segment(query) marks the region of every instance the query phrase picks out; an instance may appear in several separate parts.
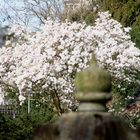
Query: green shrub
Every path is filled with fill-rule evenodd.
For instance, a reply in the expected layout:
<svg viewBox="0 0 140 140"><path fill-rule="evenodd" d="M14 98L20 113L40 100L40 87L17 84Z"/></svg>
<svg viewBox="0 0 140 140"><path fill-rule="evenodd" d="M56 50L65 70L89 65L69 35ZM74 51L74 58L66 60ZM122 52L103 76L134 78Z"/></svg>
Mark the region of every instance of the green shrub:
<svg viewBox="0 0 140 140"><path fill-rule="evenodd" d="M138 0L133 1L135 0L103 0L101 4L102 10L103 10L107 11L106 10L110 11L111 15L112 13L113 18L114 18L120 22L121 22L122 25L126 26L130 26L134 25L135 26L139 26L140 24L140 1ZM102 0L97 0L100 1Z"/></svg>
<svg viewBox="0 0 140 140"><path fill-rule="evenodd" d="M128 122L130 126L135 126L135 127L139 125L140 119L139 120L140 115L139 112L132 113L130 112L131 113L127 112L129 113L124 113L124 110L129 108L129 106L131 106L134 102L135 104L135 102L134 98L137 97L139 93L137 93L138 86L139 87L140 87L139 83L138 83L135 81L131 83L124 81L120 81L114 80L113 83L112 88L113 100L109 103L108 107L110 112L111 112L116 116L122 117L124 119ZM140 75L138 72L137 77L139 81L140 79Z"/></svg>
<svg viewBox="0 0 140 140"><path fill-rule="evenodd" d="M51 111L45 108L37 107L32 108L32 109L29 115L26 108L28 106L23 105L25 106L21 108L23 109L20 109L19 113L16 118L12 118L5 116L0 115L0 140L31 140L32 138L34 129L40 125L40 124L47 123L51 121L53 121L55 114Z"/></svg>
<svg viewBox="0 0 140 140"><path fill-rule="evenodd" d="M132 29L130 33L131 37L133 42L136 43L136 47L140 49L140 27L136 27L132 28Z"/></svg>
<svg viewBox="0 0 140 140"><path fill-rule="evenodd" d="M90 25L94 24L95 20L97 16L97 13L90 9L83 8L85 9L80 9L78 10L77 8L77 11L73 11L69 14L68 19L70 22L76 22L74 21L79 22L84 22L82 21L86 22L86 24ZM63 17L63 21L64 20L68 17Z"/></svg>

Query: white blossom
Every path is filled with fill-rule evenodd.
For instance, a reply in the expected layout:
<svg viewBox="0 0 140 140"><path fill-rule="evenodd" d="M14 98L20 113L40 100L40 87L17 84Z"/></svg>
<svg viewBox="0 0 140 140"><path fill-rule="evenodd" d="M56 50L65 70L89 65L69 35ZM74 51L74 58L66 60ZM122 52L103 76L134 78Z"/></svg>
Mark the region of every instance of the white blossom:
<svg viewBox="0 0 140 140"><path fill-rule="evenodd" d="M110 17L110 13L106 12L103 13L99 13L99 17L96 21L94 26L88 26L84 23L64 23L54 22L49 20L37 31L33 33L27 31L20 26L15 25L10 31L15 33L14 36L16 39L16 43L11 45L11 47L5 47L0 48L0 82L6 86L6 84L10 85L18 89L20 94L26 93L30 88L35 94L34 87L38 87L38 90L49 92L56 91L61 95L61 101L69 103L69 99L65 98L71 94L74 90L74 83L73 83L76 73L86 68L90 59L94 53L99 65L106 68L111 72L112 76L116 77L117 79L126 80L130 82L136 79L135 74L140 71L140 49L135 48L135 44L131 41L127 28L123 28L121 24ZM131 74L126 74L126 71L133 73Z"/></svg>

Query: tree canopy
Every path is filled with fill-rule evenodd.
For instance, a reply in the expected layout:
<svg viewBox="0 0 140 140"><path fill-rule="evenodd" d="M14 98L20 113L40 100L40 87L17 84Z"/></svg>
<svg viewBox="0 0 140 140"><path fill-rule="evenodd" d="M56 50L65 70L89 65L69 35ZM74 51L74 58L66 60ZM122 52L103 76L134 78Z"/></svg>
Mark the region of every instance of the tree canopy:
<svg viewBox="0 0 140 140"><path fill-rule="evenodd" d="M140 26L140 1L138 0L102 0L102 8L105 10L109 10L114 18L119 21L125 26Z"/></svg>

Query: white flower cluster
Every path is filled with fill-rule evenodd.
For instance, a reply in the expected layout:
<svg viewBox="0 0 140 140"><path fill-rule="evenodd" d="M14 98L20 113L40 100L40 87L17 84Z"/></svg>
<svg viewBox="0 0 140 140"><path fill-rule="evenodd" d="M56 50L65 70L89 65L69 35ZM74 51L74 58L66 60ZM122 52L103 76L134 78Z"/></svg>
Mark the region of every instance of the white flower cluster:
<svg viewBox="0 0 140 140"><path fill-rule="evenodd" d="M4 104L4 94L2 90L2 88L0 88L0 105L3 104Z"/></svg>
<svg viewBox="0 0 140 140"><path fill-rule="evenodd" d="M48 21L46 21L46 24L38 31L29 35L30 34L24 33L22 29L20 30L19 25L17 28L13 28L16 32L15 36L20 36L19 39L23 38L27 38L21 44L21 41L17 43L15 47L2 47L0 50L0 71L1 83L7 85L18 88L20 94L26 93L32 89L32 92L41 92L45 90L49 93L56 91L59 93L66 93L65 94L73 92L74 87L73 82L76 73L86 67L89 60L92 56L94 41L93 43L94 37L90 35L90 27L86 27L86 24L68 23L63 23ZM33 91L37 89L39 91ZM63 99L67 99L64 96ZM25 36L28 35L28 38Z"/></svg>
<svg viewBox="0 0 140 140"><path fill-rule="evenodd" d="M63 23L48 21L46 21L46 24L40 28L40 30L33 33L28 33L19 28L13 28L19 38L20 39L24 38L24 41L21 41L14 46L16 47L4 47L0 48L0 82L3 84L18 88L20 93L27 93L27 90L33 89L31 90L35 93L34 89L38 89L39 91L44 90L50 93L53 91L57 91L57 93L61 93L65 96L62 100L66 98L67 93L73 92L74 87L73 82L75 75L78 71L82 70L87 67L87 63L94 53L96 58L100 65L107 68L112 74L114 76L120 79L124 79L130 81L134 78L134 74L138 71L140 71L140 50L134 47L134 43L132 43L128 34L128 28L123 29L121 25L116 21L110 18L109 12L104 13L100 13L99 17L96 21L95 26L87 26L83 23ZM124 73L127 71L128 75Z"/></svg>
<svg viewBox="0 0 140 140"><path fill-rule="evenodd" d="M136 80L137 77L135 77L139 70L140 72L140 51L139 49L135 47L135 45L131 40L131 38L129 34L128 33L130 29L131 28L123 28L121 24L113 19L111 19L109 14L106 12L100 14L100 19L99 17L96 21L94 36L96 33L96 41L98 42L98 46L97 46L95 51L97 62L98 60L99 64L106 68L110 71L112 75L118 79L125 80L130 82Z"/></svg>

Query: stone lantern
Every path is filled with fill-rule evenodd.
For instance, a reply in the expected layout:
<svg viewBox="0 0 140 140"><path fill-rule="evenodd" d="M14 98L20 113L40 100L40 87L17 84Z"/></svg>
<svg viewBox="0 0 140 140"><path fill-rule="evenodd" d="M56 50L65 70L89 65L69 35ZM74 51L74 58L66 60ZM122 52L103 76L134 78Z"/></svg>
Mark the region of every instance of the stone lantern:
<svg viewBox="0 0 140 140"><path fill-rule="evenodd" d="M95 61L92 61L87 69L83 71L78 73L75 82L77 90L77 92L75 95L76 99L81 102L80 103L78 110L78 111L82 112L86 111L91 112L105 112L107 111L106 107L106 103L111 99L110 89L111 91L111 77L108 72L102 69L97 66Z"/></svg>
<svg viewBox="0 0 140 140"><path fill-rule="evenodd" d="M109 74L105 71L98 67L95 63L95 61L92 61L89 67L85 70L79 73L76 78L75 82L77 90L75 94L76 99L80 102L79 107L77 112L72 112L67 114L63 114L56 122L52 124L48 124L41 127L35 131L35 136L33 140L130 140L135 139L133 140L138 140L137 134L125 123L118 118L112 116L108 113L105 111L107 111L106 106L107 101L111 99L110 91L111 87L111 79Z"/></svg>

